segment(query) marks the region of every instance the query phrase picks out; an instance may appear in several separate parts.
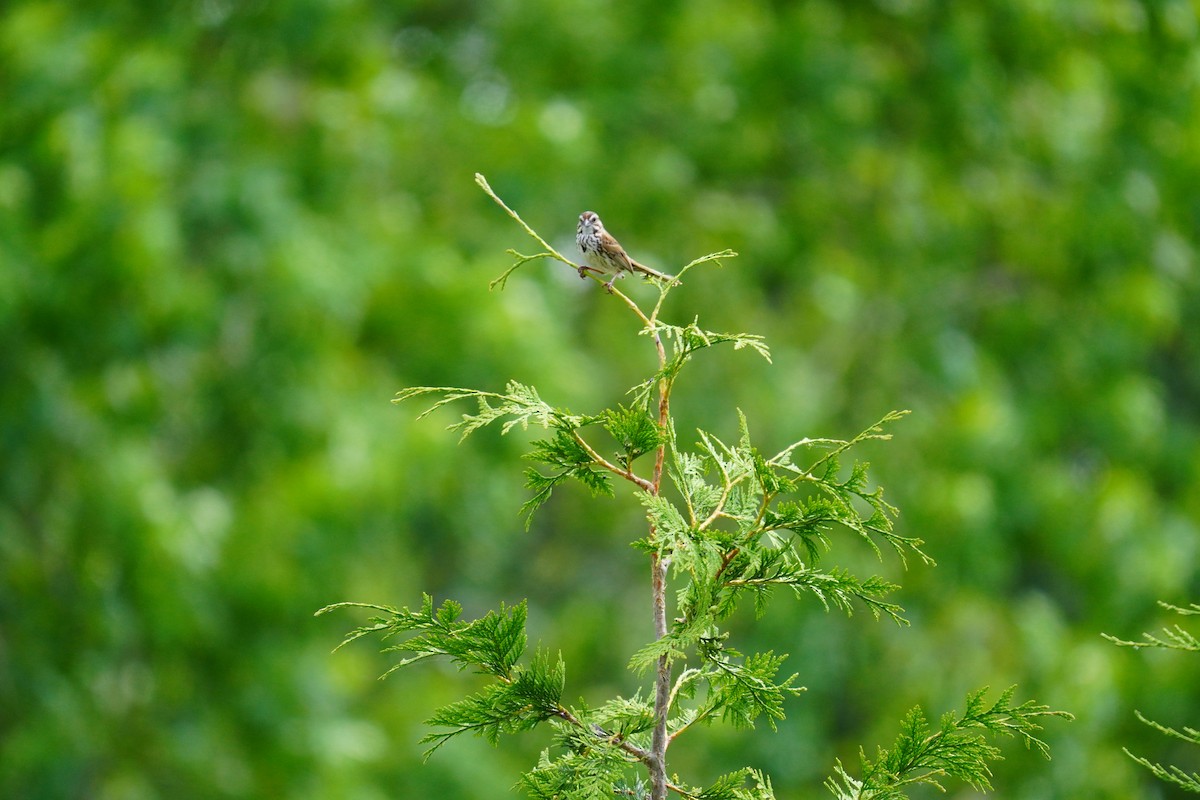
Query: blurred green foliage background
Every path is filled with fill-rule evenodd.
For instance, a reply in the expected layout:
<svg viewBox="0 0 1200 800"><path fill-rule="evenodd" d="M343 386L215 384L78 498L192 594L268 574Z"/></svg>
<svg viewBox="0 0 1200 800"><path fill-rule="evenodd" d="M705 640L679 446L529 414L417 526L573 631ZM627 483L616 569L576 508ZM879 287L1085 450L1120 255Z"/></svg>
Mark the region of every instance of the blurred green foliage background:
<svg viewBox="0 0 1200 800"><path fill-rule="evenodd" d="M421 719L477 684L447 666L426 664L377 683L390 661L366 643L329 655L354 615L312 618L319 606L344 599L415 605L422 590L463 600L470 615L529 596L532 639L565 653L570 696L597 702L637 686L623 665L650 633L645 566L627 543L642 532L637 503L562 490L525 533L519 519L525 434L482 433L456 448L451 411L414 423L419 406L392 407L394 391L418 384L500 388L509 377L537 385L547 400L589 413L616 401L655 364L622 305L557 263L536 263L490 294L508 247L535 247L471 181L476 171L565 253L580 210L595 209L637 258L665 270L728 246L742 257L692 274L666 311L671 320L767 335L775 364L730 349L701 354L681 383L675 407L683 440L698 426L733 439L740 406L764 451L805 436L850 436L895 407L915 412L861 455L940 566L903 568L846 542L829 561L899 580L912 627L840 616L779 596L765 620L739 619L741 644L787 652L806 687L777 735L708 729L673 749L674 767L696 783L746 763L770 771L779 798L817 796L833 761L891 742L901 713L918 702L937 716L978 685L1008 686L1079 718L1049 723L1050 763L1009 742L994 779L1003 798L1150 798L1171 796L1120 749L1197 768L1197 759L1137 723L1134 708L1169 725L1195 725L1200 682L1187 656L1118 650L1100 632L1132 637L1167 622L1154 600L1196 601L1200 510L1200 91L1199 7L1188 0L774 1L455 0L117 3L13 0L0 13L0 796L16 798L502 798L548 740L536 733L497 748L461 739L420 765ZM622 289L648 300L655 290L628 280Z"/></svg>

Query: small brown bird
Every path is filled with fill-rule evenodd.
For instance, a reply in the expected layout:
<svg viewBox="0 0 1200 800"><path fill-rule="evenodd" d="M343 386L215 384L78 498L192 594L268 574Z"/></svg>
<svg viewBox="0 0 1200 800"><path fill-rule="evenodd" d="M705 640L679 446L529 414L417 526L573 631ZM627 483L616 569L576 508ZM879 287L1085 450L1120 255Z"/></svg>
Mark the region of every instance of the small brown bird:
<svg viewBox="0 0 1200 800"><path fill-rule="evenodd" d="M610 293L613 289L613 282L627 273L638 272L663 281L674 281L674 277L647 267L632 259L616 239L606 230L597 214L591 211L586 211L580 216L577 228L577 241L587 266L578 268L581 278L586 278L586 270L590 268L602 274L612 276L604 286Z"/></svg>

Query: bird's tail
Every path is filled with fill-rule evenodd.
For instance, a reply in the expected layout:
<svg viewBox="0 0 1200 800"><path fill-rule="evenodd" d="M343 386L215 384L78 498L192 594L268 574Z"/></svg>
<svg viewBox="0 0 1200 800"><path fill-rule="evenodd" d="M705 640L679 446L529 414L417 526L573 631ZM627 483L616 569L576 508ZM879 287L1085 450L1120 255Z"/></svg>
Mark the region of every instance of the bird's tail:
<svg viewBox="0 0 1200 800"><path fill-rule="evenodd" d="M677 280L674 276L660 272L635 261L630 261L635 270L653 278L667 282L674 282Z"/></svg>

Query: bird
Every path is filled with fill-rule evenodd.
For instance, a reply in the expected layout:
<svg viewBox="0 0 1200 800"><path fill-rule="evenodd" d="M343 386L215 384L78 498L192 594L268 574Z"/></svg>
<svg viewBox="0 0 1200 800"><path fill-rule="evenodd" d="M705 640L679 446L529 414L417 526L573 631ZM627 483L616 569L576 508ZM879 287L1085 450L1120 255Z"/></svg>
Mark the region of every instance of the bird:
<svg viewBox="0 0 1200 800"><path fill-rule="evenodd" d="M586 278L588 269L607 275L613 276L603 285L611 294L614 281L628 273L638 272L663 281L675 281L674 276L662 273L633 260L621 245L605 228L598 215L592 211L586 211L579 216L576 239L587 265L578 267L580 278Z"/></svg>

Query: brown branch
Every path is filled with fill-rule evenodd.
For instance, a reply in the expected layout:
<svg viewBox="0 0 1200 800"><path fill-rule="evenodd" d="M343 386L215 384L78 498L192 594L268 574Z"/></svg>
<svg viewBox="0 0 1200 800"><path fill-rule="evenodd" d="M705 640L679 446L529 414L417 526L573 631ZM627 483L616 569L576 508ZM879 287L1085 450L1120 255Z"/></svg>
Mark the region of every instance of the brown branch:
<svg viewBox="0 0 1200 800"><path fill-rule="evenodd" d="M648 766L650 772L651 800L665 800L669 789L685 794L667 780L666 752L670 742L667 732L671 697L671 667L667 654L662 654L656 663L654 716L655 722L652 735ZM666 583L668 561L655 552L651 557L652 583L652 610L656 642L667 636ZM665 346L656 325L657 316L662 297L649 318L638 311L639 315L653 334L660 372L665 368L666 360ZM660 429L666 431L669 420L670 381L664 377L659 384L658 416ZM656 450L652 495L660 494L666 450L665 440ZM650 540L654 539L656 530L652 522L650 528Z"/></svg>
<svg viewBox="0 0 1200 800"><path fill-rule="evenodd" d="M649 752L629 741L619 734L613 734L606 731L598 725L587 726L567 708L560 706L554 711L557 716L580 729L587 731L598 738L621 749L634 757L639 761L648 765L649 761Z"/></svg>
<svg viewBox="0 0 1200 800"><path fill-rule="evenodd" d="M602 456L584 440L577 430L573 430L572 434L576 441L587 453L593 461L607 470L633 483L642 489L653 494L657 494L656 487L654 483L637 475L630 470L622 468L610 462Z"/></svg>

